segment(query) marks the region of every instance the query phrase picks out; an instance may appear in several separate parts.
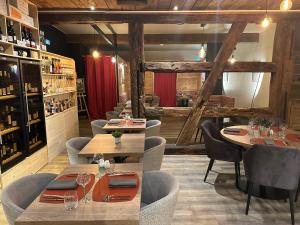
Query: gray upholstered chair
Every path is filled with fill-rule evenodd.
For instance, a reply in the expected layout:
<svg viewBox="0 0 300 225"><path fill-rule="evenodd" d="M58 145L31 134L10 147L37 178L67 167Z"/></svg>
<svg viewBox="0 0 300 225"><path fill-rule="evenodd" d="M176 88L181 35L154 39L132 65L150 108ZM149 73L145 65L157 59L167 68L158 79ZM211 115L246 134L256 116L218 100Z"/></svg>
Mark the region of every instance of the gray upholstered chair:
<svg viewBox="0 0 300 225"><path fill-rule="evenodd" d="M103 120L99 119L101 120L95 120L91 122L91 126L93 135L94 136L97 134L104 134L108 133L102 128L106 125L108 121L107 120Z"/></svg>
<svg viewBox="0 0 300 225"><path fill-rule="evenodd" d="M119 119L119 117L120 113L115 111L109 111L107 112L106 113L106 118L108 121L112 119Z"/></svg>
<svg viewBox="0 0 300 225"><path fill-rule="evenodd" d="M159 136L160 134L161 121L157 120L150 120L146 122L146 126L145 135L147 137L155 136Z"/></svg>
<svg viewBox="0 0 300 225"><path fill-rule="evenodd" d="M16 220L44 189L57 175L48 173L39 173L41 174L36 174L23 177L13 182L3 189L1 198L3 209L9 225L14 225Z"/></svg>
<svg viewBox="0 0 300 225"><path fill-rule="evenodd" d="M166 141L163 137L154 136L152 137L147 137L145 140L145 151L143 159L143 170L145 171L160 170L164 154L165 151Z"/></svg>
<svg viewBox="0 0 300 225"><path fill-rule="evenodd" d="M300 172L300 153L298 149L275 147L277 146L261 145L255 145L252 147L243 154L243 159L246 177L248 181L248 196L246 208L246 215L248 214L251 197L254 184L286 190L288 193L290 205L291 215L291 220L293 225L294 225L294 206L293 202L294 200L293 196L297 189L299 180Z"/></svg>
<svg viewBox="0 0 300 225"><path fill-rule="evenodd" d="M219 130L218 130L213 122L209 120L206 120L201 124L207 155L210 159L210 160L207 171L204 178L204 183L206 180L209 172L212 168L214 161L217 160L223 161L232 162L235 164L235 168L236 186L238 186L239 177L240 173L240 163L242 159L242 152L240 147L229 143L224 140L221 135Z"/></svg>
<svg viewBox="0 0 300 225"><path fill-rule="evenodd" d="M77 138L72 138L66 142L66 146L70 165L77 164L88 164L90 159L82 157L78 157L78 153L88 144L91 139L92 138L86 137L75 137Z"/></svg>
<svg viewBox="0 0 300 225"><path fill-rule="evenodd" d="M179 184L174 176L165 172L159 171L149 171L144 173L143 178L142 191L141 204L140 225L171 225L172 220L176 205L179 188Z"/></svg>

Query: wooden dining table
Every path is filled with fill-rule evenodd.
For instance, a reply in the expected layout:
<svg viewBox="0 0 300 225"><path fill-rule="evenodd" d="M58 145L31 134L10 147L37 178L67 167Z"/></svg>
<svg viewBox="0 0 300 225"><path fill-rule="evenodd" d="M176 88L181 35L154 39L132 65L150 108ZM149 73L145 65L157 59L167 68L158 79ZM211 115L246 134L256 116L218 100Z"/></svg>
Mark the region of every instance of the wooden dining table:
<svg viewBox="0 0 300 225"><path fill-rule="evenodd" d="M109 131L119 130L122 131L144 131L146 128L146 119L132 119L128 120L122 119L111 119L103 128L104 130ZM133 123L136 121L142 122L140 123ZM119 123L112 123L113 121Z"/></svg>
<svg viewBox="0 0 300 225"><path fill-rule="evenodd" d="M138 174L140 184L136 195L132 200L123 202L99 202L91 201L85 204L83 203L79 203L78 207L70 211L66 211L64 207L64 203L59 204L47 203L42 203L39 201L40 195L32 202L15 222L15 225L121 225L138 225L140 217L141 187L142 181L143 163L131 163L129 164L116 164L115 171L134 172ZM83 173L83 172L95 174L97 173L98 169L97 165L93 164L80 164L68 166L60 175L66 174ZM87 195L91 195L93 189ZM97 178L94 184L96 184Z"/></svg>
<svg viewBox="0 0 300 225"><path fill-rule="evenodd" d="M103 154L104 158L116 157L120 157L131 156L139 158L143 157L144 153L145 137L145 133L134 133L130 134L123 134L121 138L121 144L115 144L114 137L110 134L98 134L79 152L78 157L92 157L96 154Z"/></svg>

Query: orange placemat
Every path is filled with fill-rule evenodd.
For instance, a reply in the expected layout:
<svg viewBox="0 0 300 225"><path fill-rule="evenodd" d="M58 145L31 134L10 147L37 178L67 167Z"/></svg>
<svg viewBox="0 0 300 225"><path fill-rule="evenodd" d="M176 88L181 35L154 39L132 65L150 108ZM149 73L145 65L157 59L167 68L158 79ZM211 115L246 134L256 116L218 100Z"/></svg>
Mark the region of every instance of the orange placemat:
<svg viewBox="0 0 300 225"><path fill-rule="evenodd" d="M281 147L287 146L286 142L285 142L282 140L277 139L279 140L274 140L274 144L278 146L283 146Z"/></svg>
<svg viewBox="0 0 300 225"><path fill-rule="evenodd" d="M59 204L64 202L63 198L65 193L71 190L49 190L45 189L42 193L40 197L40 202L46 203L50 203ZM77 175L78 174L66 174L68 175L63 175L57 178L59 180L72 180L76 179ZM88 193L91 189L92 188L95 181L95 176L94 174L90 174L91 176L91 180L88 185L87 183L86 189L86 193ZM82 186L78 186L74 191L76 191L78 196L78 200L81 200L84 196L84 192ZM57 196L62 197L61 199L51 200L44 196L50 196Z"/></svg>
<svg viewBox="0 0 300 225"><path fill-rule="evenodd" d="M251 144L265 144L265 142L263 138L251 138L250 141Z"/></svg>
<svg viewBox="0 0 300 225"><path fill-rule="evenodd" d="M227 131L225 130L226 128L224 130L225 135L226 134L232 135L243 136L244 136L248 134L248 131L245 129L239 129L239 133L237 132L233 132Z"/></svg>
<svg viewBox="0 0 300 225"><path fill-rule="evenodd" d="M287 140L294 142L300 142L300 135L296 134L287 134L286 137Z"/></svg>
<svg viewBox="0 0 300 225"><path fill-rule="evenodd" d="M112 200L109 202L118 202L131 201L136 195L139 189L140 184L138 175L136 174L125 176L110 176L107 174L100 179L99 180L95 185L92 196L93 201L98 202L104 202L104 196L106 195L119 196L129 196L129 198L125 200ZM109 182L111 178L133 179L136 179L137 183L136 187L132 188L109 188Z"/></svg>

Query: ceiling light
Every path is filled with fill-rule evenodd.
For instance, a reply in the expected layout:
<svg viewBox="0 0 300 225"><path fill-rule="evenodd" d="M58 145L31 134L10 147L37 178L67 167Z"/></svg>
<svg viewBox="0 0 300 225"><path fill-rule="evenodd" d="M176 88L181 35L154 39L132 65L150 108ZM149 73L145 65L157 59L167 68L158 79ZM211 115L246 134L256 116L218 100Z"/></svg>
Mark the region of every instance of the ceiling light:
<svg viewBox="0 0 300 225"><path fill-rule="evenodd" d="M178 6L176 4L173 8L173 10L177 11L178 10Z"/></svg>
<svg viewBox="0 0 300 225"><path fill-rule="evenodd" d="M93 50L92 55L94 58L99 58L100 56L100 54L98 50Z"/></svg>
<svg viewBox="0 0 300 225"><path fill-rule="evenodd" d="M112 57L111 61L112 63L116 63L116 57Z"/></svg>
<svg viewBox="0 0 300 225"><path fill-rule="evenodd" d="M203 44L200 49L199 54L200 59L204 59L206 56L206 52Z"/></svg>
<svg viewBox="0 0 300 225"><path fill-rule="evenodd" d="M161 42L160 46L164 46L163 42L162 44Z"/></svg>
<svg viewBox="0 0 300 225"><path fill-rule="evenodd" d="M266 15L261 23L261 24L263 28L267 28L271 23L272 22L271 18Z"/></svg>
<svg viewBox="0 0 300 225"><path fill-rule="evenodd" d="M233 54L232 57L228 60L230 64L234 64L236 61L235 57L234 56Z"/></svg>
<svg viewBox="0 0 300 225"><path fill-rule="evenodd" d="M95 10L95 6L91 6L90 8L93 12Z"/></svg>
<svg viewBox="0 0 300 225"><path fill-rule="evenodd" d="M281 4L280 5L280 10L285 11L290 10L292 7L292 3L293 5L292 0L282 0Z"/></svg>

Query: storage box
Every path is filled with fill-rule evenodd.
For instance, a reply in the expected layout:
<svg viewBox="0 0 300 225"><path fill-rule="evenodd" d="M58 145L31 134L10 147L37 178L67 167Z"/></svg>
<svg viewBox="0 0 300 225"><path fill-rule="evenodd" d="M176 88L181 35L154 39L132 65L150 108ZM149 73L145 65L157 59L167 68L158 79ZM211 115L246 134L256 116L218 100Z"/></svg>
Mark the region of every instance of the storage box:
<svg viewBox="0 0 300 225"><path fill-rule="evenodd" d="M9 14L10 16L19 20L23 19L22 18L22 13L18 9L11 5L9 5Z"/></svg>
<svg viewBox="0 0 300 225"><path fill-rule="evenodd" d="M34 26L34 22L33 18L27 15L23 14L22 15L22 22L31 26Z"/></svg>
<svg viewBox="0 0 300 225"><path fill-rule="evenodd" d="M23 0L17 0L17 8L23 13L27 15L29 15L29 6L27 1Z"/></svg>
<svg viewBox="0 0 300 225"><path fill-rule="evenodd" d="M0 14L7 15L7 7L6 0L0 0Z"/></svg>

